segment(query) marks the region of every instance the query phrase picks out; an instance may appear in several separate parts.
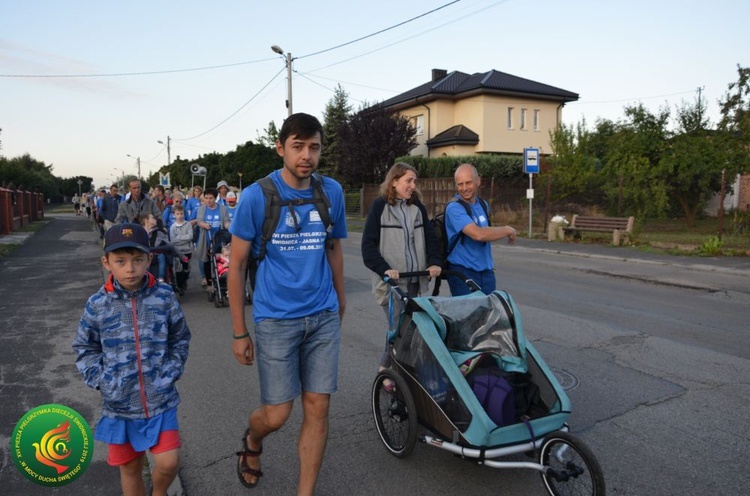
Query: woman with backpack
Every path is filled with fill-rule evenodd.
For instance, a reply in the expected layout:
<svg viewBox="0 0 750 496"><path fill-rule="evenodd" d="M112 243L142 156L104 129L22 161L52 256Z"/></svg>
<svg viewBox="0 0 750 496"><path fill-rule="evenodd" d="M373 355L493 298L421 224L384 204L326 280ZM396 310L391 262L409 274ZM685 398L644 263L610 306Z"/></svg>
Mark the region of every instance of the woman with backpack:
<svg viewBox="0 0 750 496"><path fill-rule="evenodd" d="M374 200L367 217L363 233L361 247L364 264L372 271L372 284L377 303L382 306L390 323L390 285L382 280L386 275L392 280L397 281L400 288L411 297L427 293L429 281L428 277L414 277L406 279L398 277L401 272L428 271L430 278L439 277L441 270L441 260L435 237L425 208L421 201L421 195L416 186L417 173L415 168L405 163L396 163L390 169L380 187L379 196ZM380 361L380 370L390 367L387 344ZM394 308L394 317L399 314ZM386 388L393 386L389 383Z"/></svg>

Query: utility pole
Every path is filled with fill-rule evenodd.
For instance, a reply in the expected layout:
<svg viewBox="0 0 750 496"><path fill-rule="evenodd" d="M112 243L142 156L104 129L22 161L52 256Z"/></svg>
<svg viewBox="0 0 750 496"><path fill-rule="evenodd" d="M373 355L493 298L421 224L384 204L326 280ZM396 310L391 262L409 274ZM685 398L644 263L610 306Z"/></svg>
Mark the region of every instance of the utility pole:
<svg viewBox="0 0 750 496"><path fill-rule="evenodd" d="M171 161L170 144L171 140L170 136L167 136L167 140L166 145L167 147L168 161L167 166L171 165ZM158 139L158 143L163 145L165 144L163 141L159 140Z"/></svg>
<svg viewBox="0 0 750 496"><path fill-rule="evenodd" d="M291 53L289 52L284 55L283 49L277 45L271 46L272 51L283 56L285 56L285 60L287 72L287 79L288 95L286 104L288 109L288 116L291 116L293 112L292 95L292 64L293 58Z"/></svg>

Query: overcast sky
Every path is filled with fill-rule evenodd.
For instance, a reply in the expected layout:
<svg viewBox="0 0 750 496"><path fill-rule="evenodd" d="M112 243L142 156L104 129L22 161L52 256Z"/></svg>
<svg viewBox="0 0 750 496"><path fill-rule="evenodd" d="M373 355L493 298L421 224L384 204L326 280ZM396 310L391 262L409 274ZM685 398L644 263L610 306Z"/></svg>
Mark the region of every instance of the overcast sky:
<svg viewBox="0 0 750 496"><path fill-rule="evenodd" d="M695 101L699 87L714 123L718 120L718 101L737 78L737 66L750 67L750 0L691 2L676 0L503 0L426 0L365 2L337 0L271 2L174 0L113 2L97 0L0 0L0 153L9 158L26 154L53 166L53 173L59 177L92 176L97 187L110 183L116 175L136 172L136 157L140 157L143 176L167 163L166 137L171 137L171 157L193 158L211 152L225 153L258 136L272 119L280 126L286 115L286 62L269 48L274 44L293 54L293 109L321 116L337 84L342 84L354 106L384 100L428 81L433 68L475 73L494 69L578 93L581 101L565 105L562 115L565 123L623 118L623 106L641 102L653 111Z"/></svg>

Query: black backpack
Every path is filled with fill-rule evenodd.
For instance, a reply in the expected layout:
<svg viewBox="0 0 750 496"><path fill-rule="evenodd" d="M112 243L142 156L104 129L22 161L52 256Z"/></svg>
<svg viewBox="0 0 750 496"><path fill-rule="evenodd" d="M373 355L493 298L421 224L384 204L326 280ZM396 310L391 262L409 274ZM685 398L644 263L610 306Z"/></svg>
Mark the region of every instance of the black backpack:
<svg viewBox="0 0 750 496"><path fill-rule="evenodd" d="M265 198L265 215L262 227L261 243L259 255L255 257L251 253L248 267L251 286L254 290L257 267L266 256L266 244L272 237L277 227L281 214L281 208L286 205L292 214L291 216L295 224L295 230L300 231L294 211L295 206L314 204L326 231L326 247L330 249L333 244L330 234L333 226L329 210L331 203L323 188L323 176L314 173L311 177L311 183L313 190L313 198L299 198L288 200L282 200L274 182L269 175L257 181L260 186Z"/></svg>
<svg viewBox="0 0 750 496"><path fill-rule="evenodd" d="M454 238L452 243L448 244L448 236L445 224L445 208L442 212L437 214L430 222L432 228L435 236L441 260L441 265L442 269L447 269L448 265L448 256L465 235L463 232L459 232ZM469 217L473 218L471 207L467 202L460 198L454 197L447 203L457 202L464 206ZM486 201L480 198L477 198L485 213L489 226L490 224L489 206ZM432 296L437 296L439 293L441 282L439 278L435 280Z"/></svg>

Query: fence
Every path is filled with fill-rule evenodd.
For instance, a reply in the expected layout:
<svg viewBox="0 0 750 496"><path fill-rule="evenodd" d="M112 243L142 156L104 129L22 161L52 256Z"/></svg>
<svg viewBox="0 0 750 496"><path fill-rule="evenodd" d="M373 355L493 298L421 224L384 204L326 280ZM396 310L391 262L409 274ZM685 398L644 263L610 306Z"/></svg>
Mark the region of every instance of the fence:
<svg viewBox="0 0 750 496"><path fill-rule="evenodd" d="M479 192L479 196L489 201L492 211L490 215L494 216L501 211L516 211L524 208L523 202L526 197L526 186L520 183L505 181L501 184L493 178L483 181ZM418 187L422 195L422 202L425 206L429 216L433 217L444 210L446 204L456 193L454 178L420 178ZM356 191L348 190L346 195L347 215L357 215L364 217L379 194L379 185L373 184L365 184L357 196Z"/></svg>
<svg viewBox="0 0 750 496"><path fill-rule="evenodd" d="M0 188L0 235L9 234L22 226L44 218L44 198L42 193L36 193L28 191L14 190Z"/></svg>

